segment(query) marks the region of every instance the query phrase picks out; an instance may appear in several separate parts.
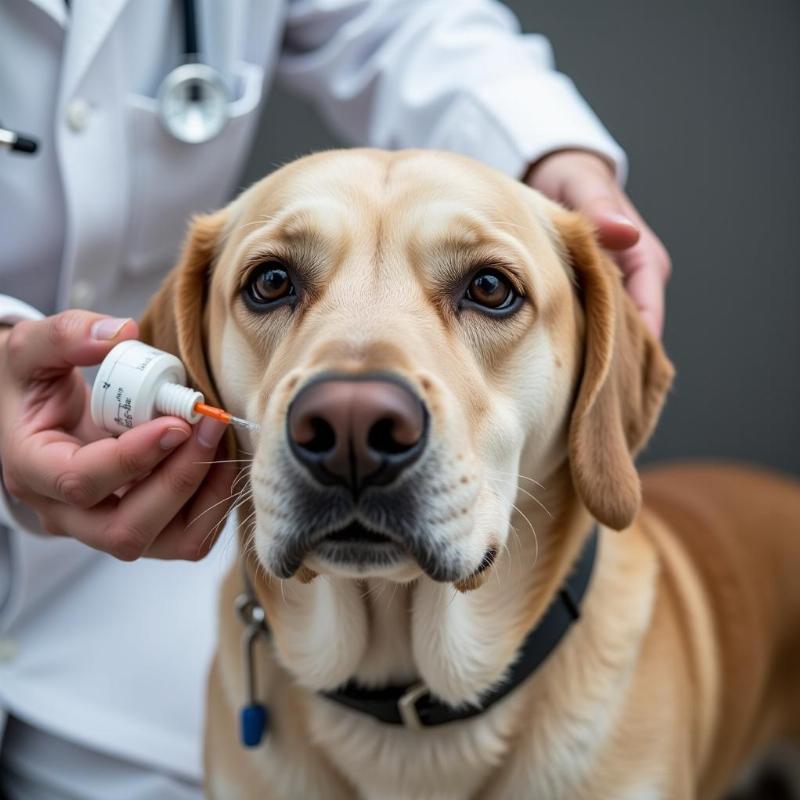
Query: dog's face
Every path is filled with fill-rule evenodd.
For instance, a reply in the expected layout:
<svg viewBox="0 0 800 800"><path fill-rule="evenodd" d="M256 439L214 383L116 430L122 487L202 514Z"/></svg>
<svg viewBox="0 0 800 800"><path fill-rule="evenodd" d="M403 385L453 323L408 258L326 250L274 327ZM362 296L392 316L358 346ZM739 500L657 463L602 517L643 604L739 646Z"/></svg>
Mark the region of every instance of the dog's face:
<svg viewBox="0 0 800 800"><path fill-rule="evenodd" d="M435 580L467 583L488 567L505 543L521 470L543 480L569 458L575 488L589 509L606 524L623 528L637 511L640 490L630 457L652 428L671 374L669 364L629 307L614 267L597 248L585 223L521 184L468 160L439 153L352 151L321 154L294 162L252 187L222 212L196 221L180 265L143 322L145 335L184 358L196 383L234 413L261 423L261 433L239 444L251 452L252 533L258 558L273 574L286 579L301 570L357 577L380 575L405 582L424 572Z"/></svg>

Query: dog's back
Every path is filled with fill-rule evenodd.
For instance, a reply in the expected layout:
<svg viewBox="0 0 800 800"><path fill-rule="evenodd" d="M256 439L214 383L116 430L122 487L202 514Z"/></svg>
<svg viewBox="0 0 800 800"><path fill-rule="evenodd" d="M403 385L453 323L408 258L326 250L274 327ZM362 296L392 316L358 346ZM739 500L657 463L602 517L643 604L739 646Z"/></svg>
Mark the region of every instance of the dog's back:
<svg viewBox="0 0 800 800"><path fill-rule="evenodd" d="M666 522L673 535L679 538L700 575L711 607L720 661L720 712L705 785L710 787L769 742L779 737L800 738L800 569L800 484L776 473L750 467L698 463L663 467L643 473L644 504Z"/></svg>

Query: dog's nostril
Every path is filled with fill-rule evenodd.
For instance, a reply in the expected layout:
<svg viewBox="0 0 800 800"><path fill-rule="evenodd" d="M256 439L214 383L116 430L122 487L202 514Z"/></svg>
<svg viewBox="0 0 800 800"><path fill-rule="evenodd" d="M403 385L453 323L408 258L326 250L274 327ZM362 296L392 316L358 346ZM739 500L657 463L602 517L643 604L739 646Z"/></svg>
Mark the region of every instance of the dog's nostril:
<svg viewBox="0 0 800 800"><path fill-rule="evenodd" d="M369 430L367 440L368 447L377 453L394 455L404 453L417 445L418 437L409 443L403 442L403 437L401 429L403 424L391 417L385 417L374 423Z"/></svg>
<svg viewBox="0 0 800 800"><path fill-rule="evenodd" d="M309 419L307 423L311 431L311 437L305 441L297 440L297 444L304 449L310 452L317 453L326 453L333 449L336 443L336 435L333 426L323 418L318 416L314 416Z"/></svg>
<svg viewBox="0 0 800 800"><path fill-rule="evenodd" d="M368 485L382 485L390 483L415 461L424 450L427 431L427 410L413 391L399 382L382 378L358 376L323 378L304 386L293 399L287 412L287 436L290 449L296 459L308 469L316 480L324 484L338 483L350 488L355 497Z"/></svg>

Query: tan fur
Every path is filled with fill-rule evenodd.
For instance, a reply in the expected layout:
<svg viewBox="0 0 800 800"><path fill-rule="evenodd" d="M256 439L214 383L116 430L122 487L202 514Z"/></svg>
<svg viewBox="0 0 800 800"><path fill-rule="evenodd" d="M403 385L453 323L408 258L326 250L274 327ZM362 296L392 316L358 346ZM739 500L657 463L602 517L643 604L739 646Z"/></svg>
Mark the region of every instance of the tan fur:
<svg viewBox="0 0 800 800"><path fill-rule="evenodd" d="M195 222L181 261L142 322L147 339L182 356L198 386L233 412L262 422L259 440L239 438L242 450L255 453L249 479L254 494L240 506L242 552L273 635L257 656L260 693L274 716L265 744L249 751L238 745L235 716L244 698L241 628L232 607L243 582L238 568L227 577L220 607L220 644L209 686L206 749L209 796L216 798L438 798L643 800L717 797L747 759L776 737L800 734L800 585L794 574L800 551L800 489L790 481L748 469L699 466L670 467L646 475L642 489L633 461L655 425L673 371L660 346L645 330L623 289L618 272L583 219L485 167L452 155L416 152L349 151L312 156L289 165L250 189L223 211ZM327 368L339 371L392 370L414 387L429 408L437 471L418 481L440 548L461 572L452 584L433 581L412 561L382 573L348 574L310 555L291 579L279 580L269 570L282 532L290 531L294 510L283 436L287 406L302 383ZM421 680L446 703L472 701L501 678L524 637L551 602L585 540L592 518L604 524L595 570L579 621L545 664L511 695L475 719L416 732L388 726L329 702L316 693L353 678L372 686ZM514 316L501 320L457 308L443 286L481 264L503 265L523 287L527 299ZM305 287L293 312L249 313L238 296L248 269L264 257L296 261ZM476 578L474 568L489 545L499 550L493 566Z"/></svg>
<svg viewBox="0 0 800 800"><path fill-rule="evenodd" d="M586 506L599 521L619 531L631 524L640 506L640 485L633 458L652 432L674 372L660 346L641 323L621 284L621 276L608 256L601 251L588 224L577 214L558 212L553 219L564 243L582 294L586 317L586 360L573 415L569 443L572 474L576 488Z"/></svg>
<svg viewBox="0 0 800 800"><path fill-rule="evenodd" d="M196 217L192 224L180 260L175 270L169 274L161 288L149 305L140 322L140 335L144 341L157 342L163 349L180 354L191 382L204 393L209 402L218 402L216 387L210 374L206 357L207 347L207 330L203 323L211 268L224 228L226 213L222 211L212 215Z"/></svg>

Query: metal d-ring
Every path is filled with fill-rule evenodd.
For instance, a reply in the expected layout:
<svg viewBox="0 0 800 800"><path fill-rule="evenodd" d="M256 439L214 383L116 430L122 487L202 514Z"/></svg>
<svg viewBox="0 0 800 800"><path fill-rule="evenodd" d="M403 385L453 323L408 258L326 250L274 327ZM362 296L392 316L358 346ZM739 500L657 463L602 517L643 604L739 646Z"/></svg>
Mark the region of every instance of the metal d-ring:
<svg viewBox="0 0 800 800"><path fill-rule="evenodd" d="M410 687L397 702L397 709L405 727L414 730L418 730L424 727L419 715L416 704L419 699L429 693L428 687L424 683L420 682Z"/></svg>

